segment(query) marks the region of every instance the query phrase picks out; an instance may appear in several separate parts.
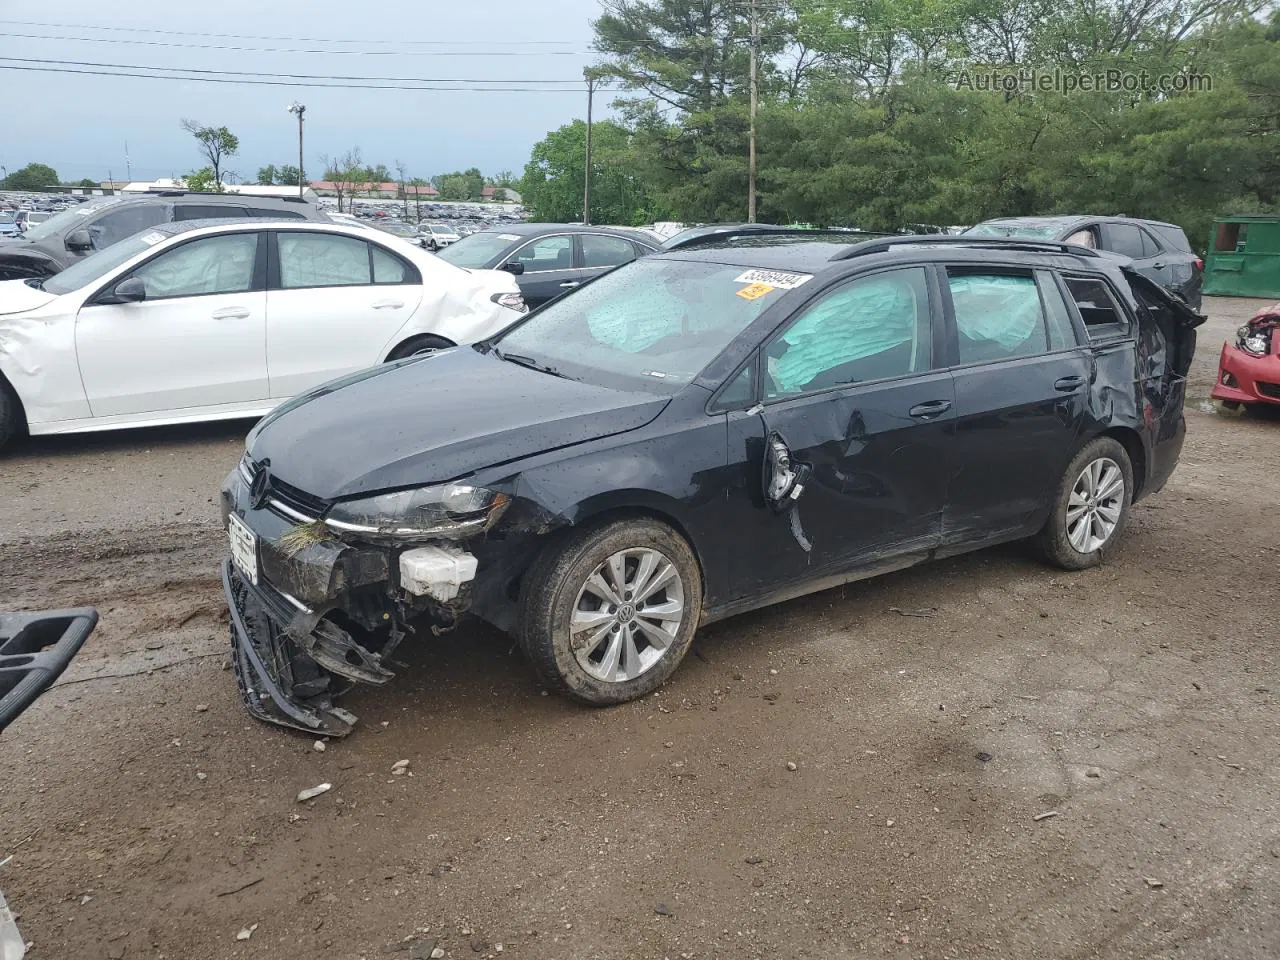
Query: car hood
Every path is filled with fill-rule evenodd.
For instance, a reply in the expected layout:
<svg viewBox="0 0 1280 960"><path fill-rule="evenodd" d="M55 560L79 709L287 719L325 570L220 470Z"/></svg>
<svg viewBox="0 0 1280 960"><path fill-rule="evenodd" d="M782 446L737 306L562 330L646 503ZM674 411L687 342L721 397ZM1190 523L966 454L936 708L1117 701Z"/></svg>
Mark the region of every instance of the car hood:
<svg viewBox="0 0 1280 960"><path fill-rule="evenodd" d="M466 346L409 361L373 368L319 388L281 406L254 429L247 444L255 461L270 458L272 476L316 498L335 500L440 483L540 453L640 428L655 418L669 398L590 385L533 370Z"/></svg>
<svg viewBox="0 0 1280 960"><path fill-rule="evenodd" d="M27 312L43 306L56 298L54 294L30 286L23 280L0 281L0 316Z"/></svg>

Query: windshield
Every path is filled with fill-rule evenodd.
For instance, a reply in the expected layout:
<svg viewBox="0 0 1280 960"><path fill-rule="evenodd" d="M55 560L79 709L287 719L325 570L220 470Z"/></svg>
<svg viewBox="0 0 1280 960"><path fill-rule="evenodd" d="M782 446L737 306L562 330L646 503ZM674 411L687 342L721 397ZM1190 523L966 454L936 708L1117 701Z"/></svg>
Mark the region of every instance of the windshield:
<svg viewBox="0 0 1280 960"><path fill-rule="evenodd" d="M80 260L43 282L42 289L50 293L61 295L87 286L136 255L148 249L160 240L168 238L152 232L133 236Z"/></svg>
<svg viewBox="0 0 1280 960"><path fill-rule="evenodd" d="M554 301L498 341L497 346L503 357L522 357L573 379L610 386L673 393L696 377L735 337L790 288L804 283L811 275L748 269L744 267L697 261L642 259L612 271L567 297Z"/></svg>
<svg viewBox="0 0 1280 960"><path fill-rule="evenodd" d="M9 212L0 212L0 223L11 223L16 222L16 214Z"/></svg>
<svg viewBox="0 0 1280 960"><path fill-rule="evenodd" d="M993 222L976 225L965 231L963 235L972 236L1026 239L1056 239L1061 230L1061 224Z"/></svg>
<svg viewBox="0 0 1280 960"><path fill-rule="evenodd" d="M513 234L503 234L491 232L481 232L463 238L444 249L437 256L459 267L470 269L481 269L487 267L509 247L522 238Z"/></svg>
<svg viewBox="0 0 1280 960"><path fill-rule="evenodd" d="M97 202L87 202L60 212L28 230L25 235L28 240L37 241L74 229L73 224L77 224L90 214L117 201L113 199L105 199Z"/></svg>

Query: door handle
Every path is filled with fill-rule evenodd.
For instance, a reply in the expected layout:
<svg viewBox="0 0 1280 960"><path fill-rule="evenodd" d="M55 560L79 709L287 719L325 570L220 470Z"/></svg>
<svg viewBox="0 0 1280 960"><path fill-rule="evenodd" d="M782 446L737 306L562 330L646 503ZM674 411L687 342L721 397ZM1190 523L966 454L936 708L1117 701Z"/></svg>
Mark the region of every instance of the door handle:
<svg viewBox="0 0 1280 960"><path fill-rule="evenodd" d="M575 288L581 285L581 281L567 281L559 284L560 288L564 289L568 289Z"/></svg>
<svg viewBox="0 0 1280 960"><path fill-rule="evenodd" d="M1162 269L1167 265L1162 262L1156 262L1152 265L1154 269Z"/></svg>
<svg viewBox="0 0 1280 960"><path fill-rule="evenodd" d="M1057 391L1064 392L1072 392L1079 388L1084 382L1084 377L1077 375L1071 375L1059 379L1055 382L1054 386Z"/></svg>
<svg viewBox="0 0 1280 960"><path fill-rule="evenodd" d="M211 314L212 318L217 320L232 319L243 319L249 317L250 313L249 309L242 307L229 307L216 310Z"/></svg>
<svg viewBox="0 0 1280 960"><path fill-rule="evenodd" d="M403 307L403 301L395 300L384 300L373 303L373 309L398 309Z"/></svg>
<svg viewBox="0 0 1280 960"><path fill-rule="evenodd" d="M913 406L909 411L910 416L917 419L926 420L935 418L950 410L952 403L948 400L935 400Z"/></svg>

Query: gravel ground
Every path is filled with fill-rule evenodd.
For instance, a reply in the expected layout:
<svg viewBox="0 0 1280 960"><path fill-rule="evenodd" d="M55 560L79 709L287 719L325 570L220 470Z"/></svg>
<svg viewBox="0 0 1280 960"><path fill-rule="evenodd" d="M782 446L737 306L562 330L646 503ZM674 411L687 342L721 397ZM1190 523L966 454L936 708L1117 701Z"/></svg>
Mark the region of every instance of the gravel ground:
<svg viewBox="0 0 1280 960"><path fill-rule="evenodd" d="M213 501L218 483L237 460L245 424L30 441L0 459L0 602L13 609L97 604L103 622L63 681L0 739L1 882L37 960L422 957L637 958L1272 958L1280 954L1280 659L1275 642L1280 610L1270 593L1280 540L1280 417L1218 415L1204 408L1221 340L1261 304L1208 300L1182 465L1166 490L1135 508L1127 536L1105 567L1073 575L1045 569L1016 547L995 549L805 598L704 629L688 661L659 695L614 710L587 710L543 694L506 638L472 626L408 653L409 666L392 686L350 698L362 727L319 753L309 739L249 721L226 663L226 619L215 570L224 547ZM332 791L298 804L297 791L327 781Z"/></svg>

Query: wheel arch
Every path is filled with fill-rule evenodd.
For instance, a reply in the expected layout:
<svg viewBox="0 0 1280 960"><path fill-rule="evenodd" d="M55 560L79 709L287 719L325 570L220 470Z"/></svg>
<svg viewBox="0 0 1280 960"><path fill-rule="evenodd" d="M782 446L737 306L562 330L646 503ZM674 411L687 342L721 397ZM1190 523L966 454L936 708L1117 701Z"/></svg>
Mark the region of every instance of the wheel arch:
<svg viewBox="0 0 1280 960"><path fill-rule="evenodd" d="M8 394L16 405L18 421L16 436L26 436L29 432L29 424L27 415L21 395L2 369L0 369L0 390Z"/></svg>
<svg viewBox="0 0 1280 960"><path fill-rule="evenodd" d="M385 354L384 362L389 362L396 359L403 359L399 355L400 351L417 341L431 340L440 342L440 349L446 349L457 345L454 341L440 335L426 332L419 332L400 338Z"/></svg>
<svg viewBox="0 0 1280 960"><path fill-rule="evenodd" d="M1106 437L1116 440L1124 447L1129 457L1133 473L1134 483L1133 501L1137 501L1145 492L1148 473L1148 459L1145 446L1139 432L1135 428L1124 426L1113 426L1099 433L1096 437Z"/></svg>

